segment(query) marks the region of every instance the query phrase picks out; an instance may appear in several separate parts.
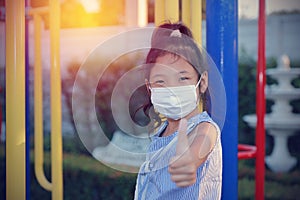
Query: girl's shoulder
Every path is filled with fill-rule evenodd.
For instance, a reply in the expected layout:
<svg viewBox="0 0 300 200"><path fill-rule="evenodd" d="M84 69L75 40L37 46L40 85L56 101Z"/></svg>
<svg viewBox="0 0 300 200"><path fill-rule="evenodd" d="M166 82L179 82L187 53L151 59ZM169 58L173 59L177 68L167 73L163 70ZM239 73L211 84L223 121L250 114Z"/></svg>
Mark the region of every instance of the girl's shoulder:
<svg viewBox="0 0 300 200"><path fill-rule="evenodd" d="M214 127L217 132L221 131L220 130L219 127L213 120L206 111L203 112L193 117L188 120L188 128L190 131L188 129L188 132L189 132L196 128L197 127Z"/></svg>
<svg viewBox="0 0 300 200"><path fill-rule="evenodd" d="M188 118L188 122L187 133L193 132L193 130L197 127L214 127L218 134L219 132L220 134L220 130L218 126L209 115L205 110L197 115L194 116L189 119ZM156 130L152 135L151 137L154 138L159 137L168 125L168 121L164 121ZM176 136L176 131L175 134Z"/></svg>

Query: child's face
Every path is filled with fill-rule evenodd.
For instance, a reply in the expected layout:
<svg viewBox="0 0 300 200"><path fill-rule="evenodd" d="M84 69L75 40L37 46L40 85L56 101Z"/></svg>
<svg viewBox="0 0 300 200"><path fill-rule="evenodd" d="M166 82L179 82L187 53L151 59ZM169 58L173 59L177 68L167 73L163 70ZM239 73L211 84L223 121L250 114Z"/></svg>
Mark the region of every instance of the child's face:
<svg viewBox="0 0 300 200"><path fill-rule="evenodd" d="M194 68L188 62L181 58L175 57L174 55L170 54L166 54L166 55L159 57L156 59L156 63L153 67L150 72L149 82L151 87L171 87L189 85L196 85L199 80L198 79L198 74ZM200 86L201 85L203 81L201 80ZM199 92L197 88L197 93Z"/></svg>

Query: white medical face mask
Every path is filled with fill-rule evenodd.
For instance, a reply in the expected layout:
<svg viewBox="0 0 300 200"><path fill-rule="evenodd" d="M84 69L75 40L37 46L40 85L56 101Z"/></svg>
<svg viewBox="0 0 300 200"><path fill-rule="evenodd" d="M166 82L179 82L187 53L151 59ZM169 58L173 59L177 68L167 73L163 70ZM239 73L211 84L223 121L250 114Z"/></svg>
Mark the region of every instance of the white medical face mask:
<svg viewBox="0 0 300 200"><path fill-rule="evenodd" d="M165 116L165 117L177 120L184 117L193 111L197 106L197 94L196 89L201 81L201 77L196 85L191 85L172 87L166 87L150 88L151 92L151 101L153 105L155 110Z"/></svg>

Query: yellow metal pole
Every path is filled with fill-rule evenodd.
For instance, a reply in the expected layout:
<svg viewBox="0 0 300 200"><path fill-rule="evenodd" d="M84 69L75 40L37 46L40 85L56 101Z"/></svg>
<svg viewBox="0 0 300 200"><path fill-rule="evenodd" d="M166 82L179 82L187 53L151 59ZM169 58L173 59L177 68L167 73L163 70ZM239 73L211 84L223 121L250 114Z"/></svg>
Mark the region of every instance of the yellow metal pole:
<svg viewBox="0 0 300 200"><path fill-rule="evenodd" d="M195 41L199 44L197 45L201 46L202 44L202 1L200 0L191 0L192 20L191 18L191 27Z"/></svg>
<svg viewBox="0 0 300 200"><path fill-rule="evenodd" d="M6 139L6 197L8 200L15 199L21 200L26 198L25 171L25 95L25 0L6 0L6 76L6 126L7 130Z"/></svg>
<svg viewBox="0 0 300 200"><path fill-rule="evenodd" d="M34 154L35 160L34 164L35 168L35 172L37 179L41 186L47 190L52 191L52 186L45 176L43 167L44 161L44 157L43 134L43 100L42 77L42 73L41 50L41 24L42 22L40 14L34 14L34 34L35 38L34 43L34 57L35 55L34 62L34 100L35 104L34 109L34 149L35 147Z"/></svg>
<svg viewBox="0 0 300 200"><path fill-rule="evenodd" d="M148 11L147 6L148 8L147 1L148 0L138 0L138 26L142 27L147 25L148 21Z"/></svg>
<svg viewBox="0 0 300 200"><path fill-rule="evenodd" d="M182 21L186 26L191 27L191 1L189 0L183 0L182 3L182 12L181 10L182 16Z"/></svg>
<svg viewBox="0 0 300 200"><path fill-rule="evenodd" d="M194 38L197 44L201 47L202 43L202 0L191 0L191 11L192 15L190 27L192 31ZM201 112L203 111L203 102L201 102L198 107Z"/></svg>
<svg viewBox="0 0 300 200"><path fill-rule="evenodd" d="M155 10L154 8L155 14L155 25L158 26L162 23L164 22L165 18L165 0L155 0Z"/></svg>
<svg viewBox="0 0 300 200"><path fill-rule="evenodd" d="M50 72L51 92L50 102L51 106L51 157L52 187L53 185L52 194L52 199L57 200L63 199L63 191L62 168L62 140L61 119L62 121L61 112L61 85L60 62L60 6L60 0L49 0L50 16L50 50L51 74Z"/></svg>
<svg viewBox="0 0 300 200"><path fill-rule="evenodd" d="M165 16L166 20L168 20L172 22L177 22L179 19L179 0L165 0Z"/></svg>

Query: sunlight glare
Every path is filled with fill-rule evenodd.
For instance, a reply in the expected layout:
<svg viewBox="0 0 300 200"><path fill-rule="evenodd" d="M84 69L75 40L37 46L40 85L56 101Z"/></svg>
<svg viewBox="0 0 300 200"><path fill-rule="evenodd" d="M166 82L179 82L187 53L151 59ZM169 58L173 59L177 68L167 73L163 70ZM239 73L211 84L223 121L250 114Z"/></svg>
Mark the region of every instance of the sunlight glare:
<svg viewBox="0 0 300 200"><path fill-rule="evenodd" d="M99 0L79 0L84 7L86 11L86 12L90 13L94 13L99 12L100 6Z"/></svg>

